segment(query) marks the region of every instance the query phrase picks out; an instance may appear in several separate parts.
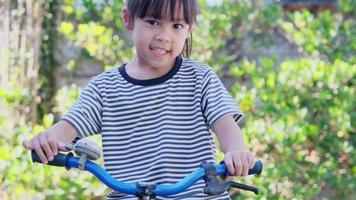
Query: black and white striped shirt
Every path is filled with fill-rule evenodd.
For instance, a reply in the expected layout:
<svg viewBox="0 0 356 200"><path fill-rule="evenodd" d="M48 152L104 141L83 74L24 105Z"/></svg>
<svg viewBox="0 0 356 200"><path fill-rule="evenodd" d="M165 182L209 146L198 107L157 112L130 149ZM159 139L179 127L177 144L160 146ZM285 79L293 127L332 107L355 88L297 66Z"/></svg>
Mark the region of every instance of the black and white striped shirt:
<svg viewBox="0 0 356 200"><path fill-rule="evenodd" d="M105 168L114 178L124 182L137 182L161 184L174 184L198 168L202 162L216 162L216 147L210 130L218 120L227 115L233 115L237 123L243 115L215 73L207 66L194 61L178 57L172 69L163 77L147 80L138 80L131 77L126 73L125 66L105 72L91 79L88 85L82 92L78 100L63 118L75 127L80 137L84 137L94 134L101 134L102 139ZM108 195L108 199L136 199L136 197L113 192ZM228 194L208 198L202 194L191 197L191 199L229 199ZM200 182L185 192L201 191L204 183Z"/></svg>

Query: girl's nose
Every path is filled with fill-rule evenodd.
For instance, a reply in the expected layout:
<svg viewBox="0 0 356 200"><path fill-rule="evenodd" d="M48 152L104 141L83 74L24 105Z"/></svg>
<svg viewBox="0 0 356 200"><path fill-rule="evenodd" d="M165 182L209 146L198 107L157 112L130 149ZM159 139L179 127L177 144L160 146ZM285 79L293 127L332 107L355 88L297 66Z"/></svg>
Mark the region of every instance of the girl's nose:
<svg viewBox="0 0 356 200"><path fill-rule="evenodd" d="M171 41L170 36L171 35L170 31L163 28L155 35L155 39L162 42L169 42Z"/></svg>
<svg viewBox="0 0 356 200"><path fill-rule="evenodd" d="M155 39L162 42L170 42L170 40L168 36L166 35L168 34L164 34L160 33L161 34L156 34Z"/></svg>
<svg viewBox="0 0 356 200"><path fill-rule="evenodd" d="M157 34L155 37L156 40L163 42L168 42L171 41L167 38L169 37L167 37L162 34Z"/></svg>

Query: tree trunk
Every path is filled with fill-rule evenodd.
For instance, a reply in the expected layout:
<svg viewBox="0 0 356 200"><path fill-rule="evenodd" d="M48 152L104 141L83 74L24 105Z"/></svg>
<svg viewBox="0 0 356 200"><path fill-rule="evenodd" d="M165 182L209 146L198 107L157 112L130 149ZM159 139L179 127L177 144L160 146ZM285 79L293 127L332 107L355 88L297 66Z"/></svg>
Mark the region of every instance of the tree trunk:
<svg viewBox="0 0 356 200"><path fill-rule="evenodd" d="M1 110L8 113L10 117L18 123L23 124L29 120L33 122L37 122L37 113L38 91L39 87L38 80L38 74L40 63L40 49L42 41L42 23L45 11L45 0L2 0L0 3L0 82L0 89L9 96L14 98L17 105L11 108L9 105L5 106L5 101L1 100L0 105Z"/></svg>

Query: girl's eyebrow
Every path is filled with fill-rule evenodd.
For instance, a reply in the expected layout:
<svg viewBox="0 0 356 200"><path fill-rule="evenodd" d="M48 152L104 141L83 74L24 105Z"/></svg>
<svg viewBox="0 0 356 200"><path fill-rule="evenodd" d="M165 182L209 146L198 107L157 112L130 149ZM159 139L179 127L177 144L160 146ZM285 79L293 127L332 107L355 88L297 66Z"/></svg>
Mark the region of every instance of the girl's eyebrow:
<svg viewBox="0 0 356 200"><path fill-rule="evenodd" d="M186 21L184 19L180 18L174 18L174 19L170 21L175 22L179 22ZM157 18L153 16L145 16L144 19L146 18L150 19L163 20L161 18Z"/></svg>
<svg viewBox="0 0 356 200"><path fill-rule="evenodd" d="M175 22L177 23L178 22L186 22L184 19L180 18L174 18L174 19L170 21Z"/></svg>

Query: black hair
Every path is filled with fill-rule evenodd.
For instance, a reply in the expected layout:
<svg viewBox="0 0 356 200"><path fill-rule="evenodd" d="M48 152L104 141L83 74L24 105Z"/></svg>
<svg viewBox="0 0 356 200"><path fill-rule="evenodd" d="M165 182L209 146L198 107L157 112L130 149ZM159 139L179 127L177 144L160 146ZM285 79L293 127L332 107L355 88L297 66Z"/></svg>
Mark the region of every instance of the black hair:
<svg viewBox="0 0 356 200"><path fill-rule="evenodd" d="M133 18L143 18L148 16L156 19L160 19L164 16L161 16L163 11L167 10L171 21L174 21L176 9L176 6L178 6L178 9L183 9L184 17L185 22L190 25L196 23L196 17L198 12L198 8L196 0L127 0L127 6L129 14ZM186 39L184 47L181 53L182 55L187 57L191 54L192 46L192 32L190 36Z"/></svg>

